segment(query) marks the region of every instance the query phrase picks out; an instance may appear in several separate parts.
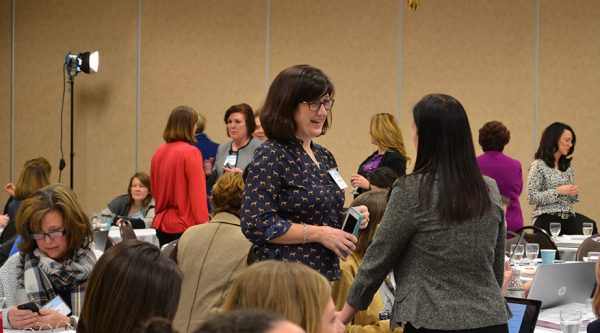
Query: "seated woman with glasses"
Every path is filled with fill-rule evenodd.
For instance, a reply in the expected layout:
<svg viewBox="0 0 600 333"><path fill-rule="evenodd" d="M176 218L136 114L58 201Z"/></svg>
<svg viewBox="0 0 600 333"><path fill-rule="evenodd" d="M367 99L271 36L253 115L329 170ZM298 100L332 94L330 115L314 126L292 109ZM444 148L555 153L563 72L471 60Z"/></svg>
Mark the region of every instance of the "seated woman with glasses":
<svg viewBox="0 0 600 333"><path fill-rule="evenodd" d="M23 201L16 217L18 235L23 239L19 246L19 253L10 257L0 269L0 297L6 297L5 308L2 309L2 317L4 327L18 329L32 328L48 329L75 325L82 306L88 277L96 261L97 256L90 247L93 237L91 223L70 189L60 183L44 187ZM20 309L16 306L31 302L40 308L38 312L27 309ZM61 304L64 311L41 308L51 301L55 304Z"/></svg>
<svg viewBox="0 0 600 333"><path fill-rule="evenodd" d="M151 228L153 219L155 215L155 204L150 192L150 179L149 175L143 172L136 172L130 179L127 194L119 196L112 200L102 212L103 215L116 215L115 224L119 225L125 220L129 221L135 229Z"/></svg>

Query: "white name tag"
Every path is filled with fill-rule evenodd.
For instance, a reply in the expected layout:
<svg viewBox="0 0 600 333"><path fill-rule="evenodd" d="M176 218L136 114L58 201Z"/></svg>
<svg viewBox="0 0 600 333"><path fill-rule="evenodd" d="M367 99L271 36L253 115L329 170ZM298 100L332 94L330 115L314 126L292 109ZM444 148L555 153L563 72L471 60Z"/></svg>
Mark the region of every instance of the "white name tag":
<svg viewBox="0 0 600 333"><path fill-rule="evenodd" d="M331 169L327 171L329 173L340 189L344 190L345 189L348 187L347 185L340 175L337 169Z"/></svg>
<svg viewBox="0 0 600 333"><path fill-rule="evenodd" d="M42 308L43 309L53 310L58 312L65 316L69 315L71 313L71 309L70 308L63 300L58 294L57 296L44 305Z"/></svg>
<svg viewBox="0 0 600 333"><path fill-rule="evenodd" d="M237 155L235 154L228 154L224 162L224 167L231 168L235 167L237 163Z"/></svg>

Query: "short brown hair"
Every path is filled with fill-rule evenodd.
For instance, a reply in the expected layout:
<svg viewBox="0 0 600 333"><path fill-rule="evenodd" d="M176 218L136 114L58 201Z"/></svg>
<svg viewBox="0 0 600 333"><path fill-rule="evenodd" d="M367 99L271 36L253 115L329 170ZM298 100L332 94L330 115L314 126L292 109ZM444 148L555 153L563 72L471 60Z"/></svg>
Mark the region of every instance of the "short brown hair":
<svg viewBox="0 0 600 333"><path fill-rule="evenodd" d="M219 178L213 187L210 200L214 215L221 212L226 212L240 217L241 202L243 195L244 184L242 174L238 172L227 172Z"/></svg>
<svg viewBox="0 0 600 333"><path fill-rule="evenodd" d="M198 114L194 109L188 106L176 106L171 112L163 134L163 139L167 142L183 141L191 143L195 143L196 141L193 128L198 119Z"/></svg>
<svg viewBox="0 0 600 333"><path fill-rule="evenodd" d="M256 127L256 124L254 118L254 112L250 105L244 103L240 103L242 104L233 105L227 110L224 116L224 121L226 125L228 120L231 114L237 113L241 113L244 117L246 126L247 133L246 134L247 138L250 138ZM229 136L228 130L226 135Z"/></svg>
<svg viewBox="0 0 600 333"><path fill-rule="evenodd" d="M501 122L495 121L486 122L479 131L479 143L483 151L503 151L505 145L509 143L510 139L510 132Z"/></svg>
<svg viewBox="0 0 600 333"><path fill-rule="evenodd" d="M148 190L148 194L145 199L144 197L143 203L142 203L144 207L148 206L148 205L152 199L151 192L150 182L150 178L148 174L143 172L136 172L130 179L128 186L127 192L128 196L128 202L130 206L134 204L134 200L131 193L131 189L133 181L136 177Z"/></svg>
<svg viewBox="0 0 600 333"><path fill-rule="evenodd" d="M318 333L322 317L327 304L331 298L331 287L326 278L316 271L303 264L271 260L267 260L251 265L236 278L225 301L223 309L225 312L240 309L255 309L268 310L281 315L304 329L309 333Z"/></svg>
<svg viewBox="0 0 600 333"><path fill-rule="evenodd" d="M358 230L356 248L354 252L364 256L372 240L385 211L388 202L389 190L383 189L374 189L361 194L352 202L351 207L363 205L367 207L369 212L369 222L366 228Z"/></svg>
<svg viewBox="0 0 600 333"><path fill-rule="evenodd" d="M136 240L126 240L113 246L103 254L95 265L89 279L77 332L141 332L142 325L149 319L156 316L165 318L172 322L178 307L182 280L182 274L175 263L165 256L161 255L160 249L147 242Z"/></svg>
<svg viewBox="0 0 600 333"><path fill-rule="evenodd" d="M17 233L22 237L22 241L19 245L19 249L23 252L32 255L37 246L36 241L31 238L30 234L42 231L42 219L49 211L56 211L61 214L65 228L68 242L67 251L67 257L72 258L77 250L81 248L87 248L93 239L93 232L91 224L87 216L76 199L75 195L69 188L62 184L57 183L45 187L36 192L31 196L23 201L16 215L16 225Z"/></svg>
<svg viewBox="0 0 600 333"><path fill-rule="evenodd" d="M50 180L51 166L47 159L43 157L28 160L25 164L15 185L15 199L20 200L24 200L36 191L50 184Z"/></svg>
<svg viewBox="0 0 600 333"><path fill-rule="evenodd" d="M203 115L199 113L197 113L198 119L196 123L196 129L195 133L199 134L203 133L206 125L206 117Z"/></svg>
<svg viewBox="0 0 600 333"><path fill-rule="evenodd" d="M329 79L321 70L309 65L296 65L285 69L276 76L270 87L260 115L260 120L266 136L271 139L282 141L290 141L296 139L296 124L294 120L294 113L297 109L300 103L316 100L328 94L330 98L333 98L335 91L333 84ZM330 125L331 119L332 111L330 110L323 126L321 135L325 134Z"/></svg>

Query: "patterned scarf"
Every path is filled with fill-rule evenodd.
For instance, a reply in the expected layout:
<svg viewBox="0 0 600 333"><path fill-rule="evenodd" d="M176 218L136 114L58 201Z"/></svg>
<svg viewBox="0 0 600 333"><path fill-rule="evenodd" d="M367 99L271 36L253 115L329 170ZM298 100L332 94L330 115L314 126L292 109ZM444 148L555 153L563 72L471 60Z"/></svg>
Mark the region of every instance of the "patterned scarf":
<svg viewBox="0 0 600 333"><path fill-rule="evenodd" d="M21 253L21 259L19 267L23 273L18 280L18 284L24 288L28 296L29 300L34 302L39 305L43 305L54 298L57 294L55 288L59 290L69 290L71 297L71 301L72 315L78 316L83 303L83 299L87 283L87 279L96 261L95 255L90 248L76 250L74 257L61 262L56 261L46 256L38 249L34 250L33 257L27 254Z"/></svg>

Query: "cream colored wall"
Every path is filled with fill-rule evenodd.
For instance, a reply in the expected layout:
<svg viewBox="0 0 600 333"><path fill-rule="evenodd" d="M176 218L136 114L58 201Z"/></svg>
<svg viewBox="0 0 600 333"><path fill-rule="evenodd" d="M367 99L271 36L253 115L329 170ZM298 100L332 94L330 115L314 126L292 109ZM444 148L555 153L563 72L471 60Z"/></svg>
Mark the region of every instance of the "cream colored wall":
<svg viewBox="0 0 600 333"><path fill-rule="evenodd" d="M4 18L0 20L0 183L2 187L10 177L10 103L11 51L11 25L12 9L11 2L7 1L0 1L0 17ZM9 196L0 188L0 202L4 203Z"/></svg>
<svg viewBox="0 0 600 333"><path fill-rule="evenodd" d="M15 87L14 178L25 160L42 155L50 159L55 170L53 180L57 179L60 98L62 90L61 62L67 51L101 50L100 72L92 76L81 74L76 79L76 130L75 189L87 209L95 212L124 190L129 176L137 169L148 172L150 158L162 139L162 131L171 108L180 104L190 105L209 118L206 133L218 143L226 140L222 117L228 106L244 102L260 108L268 83L283 67L304 62L324 69L337 87L331 132L316 140L334 152L342 174L347 180L374 147L369 143L368 125L371 115L383 111L399 116L409 152L414 161L411 127L411 108L425 93L442 92L456 96L467 109L476 142L477 128L492 118L506 123L513 137L505 152L523 162L524 178L542 129L555 119L572 124L579 138L574 163L582 194L576 209L594 218L600 217L600 208L593 204L600 198L593 190L595 157L592 149L598 140L594 134L598 76L598 17L600 5L596 0L580 0L576 5L554 1L540 1L539 55L536 59L536 1L423 0L417 11L408 10L404 1L383 0L374 2L335 0L282 1L162 1L156 0L84 1L78 6L90 8L83 14L65 11L70 1L17 1ZM11 92L5 64L0 74L0 104L2 114L0 178L8 179L7 101ZM4 45L10 46L10 7L4 1L0 7L0 28L0 60L11 59ZM65 111L65 151L68 155L68 98ZM527 222L530 210L523 193L522 202ZM68 166L61 181L68 184ZM539 85L536 80L536 63L539 67ZM136 132L138 110L140 131ZM537 110L535 106L537 90L539 94ZM140 101L135 100L139 88Z"/></svg>

